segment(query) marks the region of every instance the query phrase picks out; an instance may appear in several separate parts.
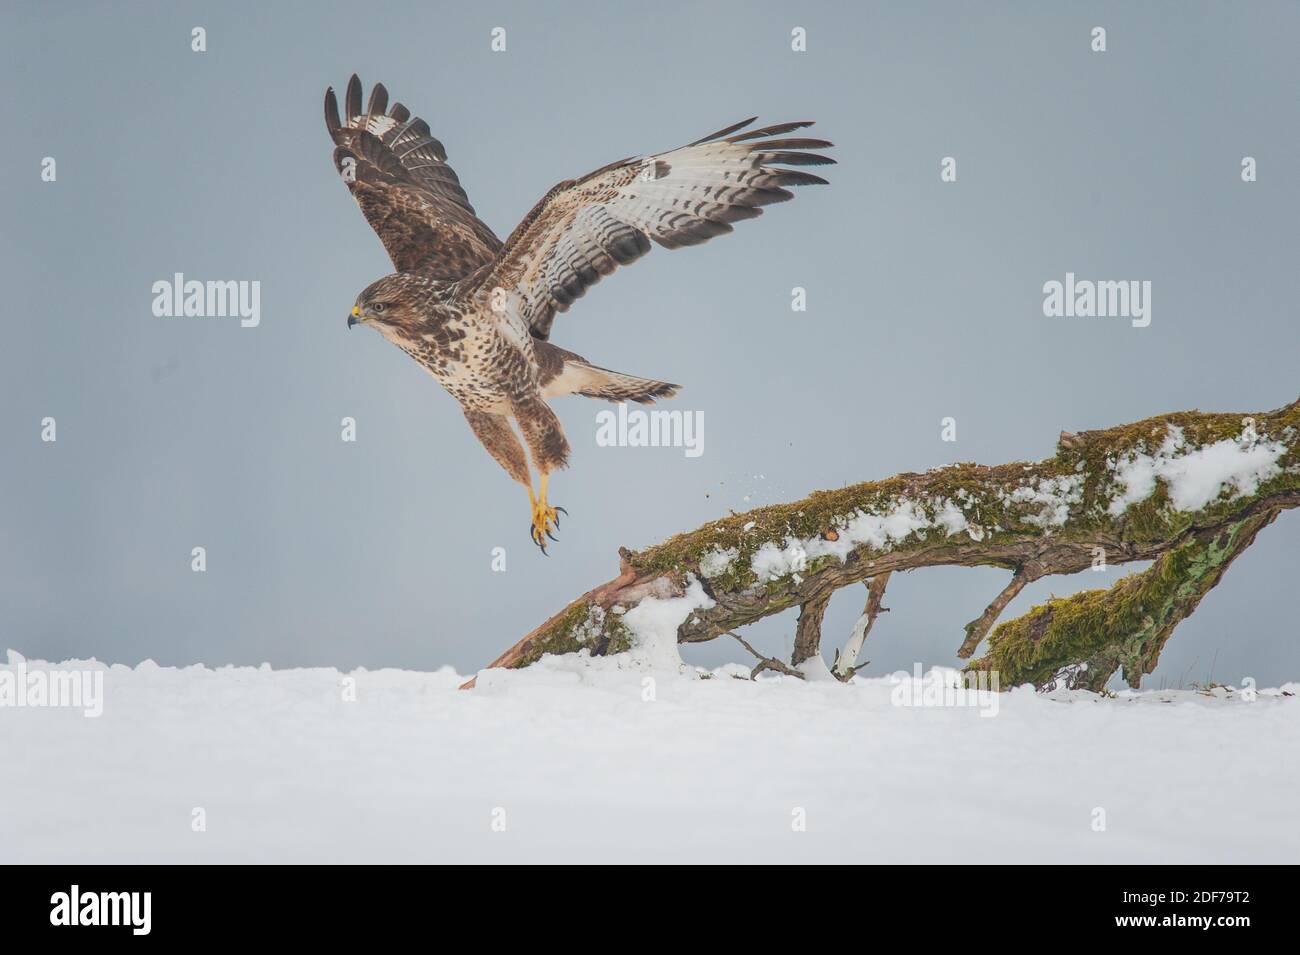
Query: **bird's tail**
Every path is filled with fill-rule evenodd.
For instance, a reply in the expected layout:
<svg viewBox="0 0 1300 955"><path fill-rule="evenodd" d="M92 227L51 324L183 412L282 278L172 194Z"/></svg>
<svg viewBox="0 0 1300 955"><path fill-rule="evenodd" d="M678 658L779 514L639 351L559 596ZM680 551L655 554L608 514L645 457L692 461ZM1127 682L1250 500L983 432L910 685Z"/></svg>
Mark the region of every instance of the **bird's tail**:
<svg viewBox="0 0 1300 955"><path fill-rule="evenodd" d="M543 374L542 389L544 397L572 394L618 402L627 401L651 403L658 398L672 398L682 386L658 380L637 377L592 365L580 356L544 342L533 342Z"/></svg>
<svg viewBox="0 0 1300 955"><path fill-rule="evenodd" d="M573 392L584 396L618 402L629 401L641 403L653 403L656 398L673 398L681 387L676 384L650 379L641 378L588 365L581 370L587 381L581 389Z"/></svg>

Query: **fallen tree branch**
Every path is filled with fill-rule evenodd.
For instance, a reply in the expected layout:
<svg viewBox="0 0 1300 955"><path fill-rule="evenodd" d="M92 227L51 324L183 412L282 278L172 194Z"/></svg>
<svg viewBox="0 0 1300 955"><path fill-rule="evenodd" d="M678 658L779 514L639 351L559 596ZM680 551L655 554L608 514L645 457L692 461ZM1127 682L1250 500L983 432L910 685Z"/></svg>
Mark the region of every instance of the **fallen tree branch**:
<svg viewBox="0 0 1300 955"><path fill-rule="evenodd" d="M765 656L758 651L750 644L736 633L732 632L728 634L736 639L747 650L760 661L752 670L750 676L751 680L756 678L758 674L768 669L801 679L805 678L804 674L776 658Z"/></svg>
<svg viewBox="0 0 1300 955"><path fill-rule="evenodd" d="M1028 580L1088 569L1100 553L1107 565L1156 560L1151 568L1110 588L1051 602L994 630L987 655L967 669L1000 669L1003 688L1027 681L1049 686L1071 666L1092 675L1071 680L1088 686L1121 667L1130 681L1151 670L1172 630L1222 578L1227 566L1280 511L1300 505L1300 400L1275 411L1252 415L1179 412L1105 430L1060 435L1055 456L1036 463L960 464L817 493L795 502L724 517L644 551L621 550L620 575L579 597L498 657L490 666L525 667L545 655L587 651L596 656L629 649L637 641L622 616L643 601L679 597L697 579L712 603L689 614L677 631L678 642L704 642L793 607L803 608L796 654L809 654L830 594L842 587L897 571L940 565L1003 567L1017 575L967 629L961 650L970 653Z"/></svg>
<svg viewBox="0 0 1300 955"><path fill-rule="evenodd" d="M793 666L797 667L806 661L820 654L821 625L831 594L830 590L813 596L801 605L796 628L796 633L791 662Z"/></svg>
<svg viewBox="0 0 1300 955"><path fill-rule="evenodd" d="M1011 580L986 608L979 618L967 624L965 628L966 637L957 652L958 657L965 659L972 655L1008 604L1017 596L1026 585L1042 575L1037 572L1028 570L1022 566L1015 571Z"/></svg>
<svg viewBox="0 0 1300 955"><path fill-rule="evenodd" d="M1279 510L1269 508L1236 522L1194 533L1176 547L1162 554L1149 570L1124 578L1108 590L1091 590L1053 600L1012 621L1000 625L990 639L989 653L968 670L998 671L1000 681L1101 691L1119 667L1127 684L1136 689L1142 676L1153 671L1160 653L1177 624L1193 612L1207 592L1219 583L1228 566L1253 542L1258 531L1275 519Z"/></svg>
<svg viewBox="0 0 1300 955"><path fill-rule="evenodd" d="M878 615L883 612L888 612L888 608L882 608L883 596L892 572L886 572L870 579L868 583L868 597L863 611L855 625L842 653L837 654L831 673L842 681L846 681L865 664L858 664L857 659Z"/></svg>

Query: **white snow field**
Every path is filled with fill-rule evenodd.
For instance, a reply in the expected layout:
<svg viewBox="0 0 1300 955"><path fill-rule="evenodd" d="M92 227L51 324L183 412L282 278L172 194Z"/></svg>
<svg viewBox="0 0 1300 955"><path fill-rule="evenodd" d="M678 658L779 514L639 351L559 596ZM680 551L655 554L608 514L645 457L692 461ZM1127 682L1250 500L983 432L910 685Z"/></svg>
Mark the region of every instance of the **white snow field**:
<svg viewBox="0 0 1300 955"><path fill-rule="evenodd" d="M966 698L975 705L897 705L932 683L860 677L851 685L771 675L752 682L732 678L748 670L735 665L709 673L633 659L548 659L526 671L482 671L476 690L460 691L455 672L295 670L38 663L11 653L0 675L0 756L0 862L650 862L701 861L919 863L1293 862L1300 854L1300 685L1275 690L1142 692L1109 699L1081 692L1038 695L1027 688ZM45 706L80 678L91 693L75 706Z"/></svg>

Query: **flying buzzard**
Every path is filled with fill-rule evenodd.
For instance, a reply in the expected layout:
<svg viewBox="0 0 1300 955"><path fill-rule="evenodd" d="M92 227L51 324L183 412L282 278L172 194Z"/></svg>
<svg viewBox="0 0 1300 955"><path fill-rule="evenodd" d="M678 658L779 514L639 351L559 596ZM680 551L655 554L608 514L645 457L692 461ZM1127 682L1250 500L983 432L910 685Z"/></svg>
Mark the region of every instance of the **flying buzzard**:
<svg viewBox="0 0 1300 955"><path fill-rule="evenodd" d="M565 466L570 446L547 400L565 394L644 403L674 395L680 386L604 369L548 341L553 320L604 276L648 253L652 241L668 249L697 244L731 231L733 222L758 216L765 205L793 198L785 187L826 183L820 176L781 167L833 163L816 151L832 145L822 139L776 138L813 124L795 121L740 133L755 121L740 122L682 147L661 154L624 159L553 187L503 242L475 214L442 146L425 123L398 102L389 109L387 89L376 84L363 111L361 81L353 74L347 88L342 122L333 88L325 92L325 123L335 144L334 163L397 269L366 288L357 298L347 325L369 324L422 365L458 400L475 435L512 478L528 488L531 511L530 537L544 551L562 510L547 502L549 472ZM541 479L535 495L525 451L509 422L514 418Z"/></svg>

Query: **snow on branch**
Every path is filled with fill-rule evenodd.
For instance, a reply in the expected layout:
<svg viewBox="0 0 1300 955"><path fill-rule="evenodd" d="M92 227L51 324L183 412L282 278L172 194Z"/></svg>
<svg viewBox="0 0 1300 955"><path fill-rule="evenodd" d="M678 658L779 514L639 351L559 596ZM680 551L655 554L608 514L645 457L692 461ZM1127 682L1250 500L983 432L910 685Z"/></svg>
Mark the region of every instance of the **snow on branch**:
<svg viewBox="0 0 1300 955"><path fill-rule="evenodd" d="M1100 687L1120 668L1132 686L1153 669L1173 629L1221 579L1227 567L1281 511L1300 505L1300 406L1300 400L1275 411L1248 415L1180 412L1100 431L1060 434L1055 456L1039 462L985 466L966 463L854 485L716 520L643 551L620 550L620 575L579 597L492 662L491 667L526 667L546 654L646 652L665 660L663 642L705 642L793 606L801 609L791 668L809 676L812 661L826 674L820 651L821 619L833 591L863 581L880 581L875 614L890 572L933 566L996 566L1012 571L1012 579L978 619L967 624L958 654L969 658L987 636L987 651L967 671L998 671L1002 688L1024 683ZM1003 610L1029 581L1088 569L1100 562L1155 561L1151 567L1112 586L1051 601L993 629ZM873 616L871 601L833 672L842 679L850 678Z"/></svg>

